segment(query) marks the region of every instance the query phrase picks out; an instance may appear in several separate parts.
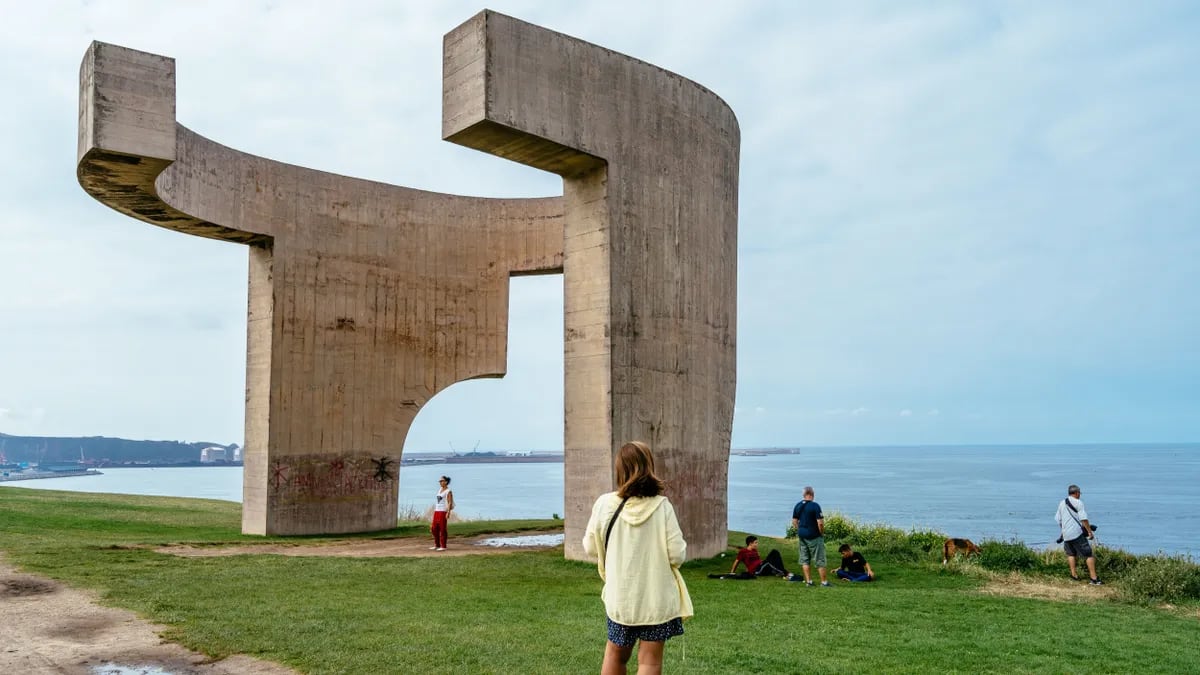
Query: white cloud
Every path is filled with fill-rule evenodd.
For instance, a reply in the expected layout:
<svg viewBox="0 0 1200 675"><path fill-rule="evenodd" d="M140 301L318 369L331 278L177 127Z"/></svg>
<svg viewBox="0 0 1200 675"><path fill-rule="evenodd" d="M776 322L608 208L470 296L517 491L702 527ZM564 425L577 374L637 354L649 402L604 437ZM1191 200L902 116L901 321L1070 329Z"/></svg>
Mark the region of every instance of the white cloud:
<svg viewBox="0 0 1200 675"><path fill-rule="evenodd" d="M1200 205L1193 192L1200 179L1200 56L1194 46L1200 20L1187 3L1095 7L1060 4L730 3L698 11L684 3L499 1L495 9L631 54L693 78L731 103L743 129L739 247L739 398L764 404L738 407L734 444L887 443L914 426L868 410L898 410L916 400L953 400L1020 428L1038 408L1103 418L1107 428L1179 438L1200 437L1195 381L1200 377L1200 306L1193 261L1200 258ZM15 412L45 401L47 432L239 440L242 433L246 253L241 247L166 232L113 213L82 194L73 173L78 64L89 41L95 38L176 57L180 120L201 133L242 150L321 169L439 191L493 195L543 195L559 191L557 178L440 141L441 35L480 10L471 3L357 2L338 8L319 2L166 4L140 0L86 3L62 0L8 7L0 31L0 86L23 104L0 107L5 148L22 162L0 185L0 397ZM517 309L508 380L454 391L441 412L422 412L420 438L439 447L446 435L491 436L493 445L553 447L561 438L561 382L561 290L534 285L515 290L531 302ZM1002 440L1003 426L932 408L939 434L915 441ZM1120 400L1073 404L1106 389L1135 392L1139 407ZM757 408L813 411L800 433L792 415L759 415ZM861 407L824 410L825 401L855 401ZM228 394L194 399L195 387Z"/></svg>
<svg viewBox="0 0 1200 675"><path fill-rule="evenodd" d="M913 413L910 409L904 409L899 412L899 416L904 417L911 417Z"/></svg>

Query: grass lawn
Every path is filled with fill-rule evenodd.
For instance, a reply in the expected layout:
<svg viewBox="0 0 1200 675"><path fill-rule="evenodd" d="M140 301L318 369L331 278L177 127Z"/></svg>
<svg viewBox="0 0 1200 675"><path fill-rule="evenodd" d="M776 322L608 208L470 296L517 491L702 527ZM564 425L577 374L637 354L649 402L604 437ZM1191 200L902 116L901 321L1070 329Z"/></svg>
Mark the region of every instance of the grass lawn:
<svg viewBox="0 0 1200 675"><path fill-rule="evenodd" d="M605 638L599 579L593 565L562 560L561 550L447 558L314 558L255 555L182 559L137 547L144 544L264 542L239 533L241 505L215 501L56 492L0 487L0 548L22 569L100 592L105 601L169 626L168 638L215 657L241 652L276 661L309 673L597 673ZM822 589L770 578L751 581L708 580L706 573L728 571L731 557L689 562L683 569L698 615L686 623L686 636L668 642L665 671L699 673L1007 672L1195 672L1200 669L1200 619L1195 607L1172 611L1099 599L1058 602L983 594L979 577L943 572L935 562L895 563L867 554L880 581ZM552 521L497 521L453 524L452 535L553 527ZM423 523L363 537L427 536ZM760 549L781 548L786 563L795 561L795 545L762 538Z"/></svg>

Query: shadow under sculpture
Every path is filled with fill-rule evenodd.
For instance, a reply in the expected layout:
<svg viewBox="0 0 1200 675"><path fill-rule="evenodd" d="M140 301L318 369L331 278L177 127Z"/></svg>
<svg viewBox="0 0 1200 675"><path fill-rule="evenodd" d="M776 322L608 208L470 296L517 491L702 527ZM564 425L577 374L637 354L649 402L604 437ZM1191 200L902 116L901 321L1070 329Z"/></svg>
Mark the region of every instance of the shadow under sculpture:
<svg viewBox="0 0 1200 675"><path fill-rule="evenodd" d="M726 546L727 476L735 381L737 189L739 132L734 114L716 95L689 80L624 55L487 10L444 37L443 135L446 140L555 173L563 178L563 196L532 199L489 199L440 194L330 174L241 153L193 133L175 120L175 68L170 58L97 42L90 45L81 67L78 178L87 193L124 214L180 232L247 244L250 249L243 532L257 534L341 533L387 529L396 526L400 453L410 426L423 403L455 382L505 374L509 276L563 272L565 315L565 556L582 560L580 541L594 497L613 488L612 455L629 438L651 442L694 557L714 555Z"/></svg>

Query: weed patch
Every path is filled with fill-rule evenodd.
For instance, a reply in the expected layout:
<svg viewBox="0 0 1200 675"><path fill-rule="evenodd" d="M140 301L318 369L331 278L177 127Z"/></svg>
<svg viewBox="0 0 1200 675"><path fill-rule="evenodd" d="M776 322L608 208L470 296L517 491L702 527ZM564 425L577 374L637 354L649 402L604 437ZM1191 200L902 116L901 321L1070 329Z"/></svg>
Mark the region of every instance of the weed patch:
<svg viewBox="0 0 1200 675"><path fill-rule="evenodd" d="M1129 600L1173 603L1188 600L1200 600L1200 567L1189 558L1178 556L1167 556L1159 555L1140 559L1126 574L1120 581L1120 589L1123 597Z"/></svg>

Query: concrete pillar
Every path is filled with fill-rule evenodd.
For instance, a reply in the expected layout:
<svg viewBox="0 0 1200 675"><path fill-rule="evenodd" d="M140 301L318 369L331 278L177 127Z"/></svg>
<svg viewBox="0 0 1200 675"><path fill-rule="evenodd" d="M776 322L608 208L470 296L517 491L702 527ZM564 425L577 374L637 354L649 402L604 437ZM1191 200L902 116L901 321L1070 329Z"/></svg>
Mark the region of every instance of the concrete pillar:
<svg viewBox="0 0 1200 675"><path fill-rule="evenodd" d="M566 360L566 556L583 558L580 541L593 499L612 488L612 454L628 439L650 442L679 513L691 555L710 556L726 548L727 478L735 388L737 188L740 134L735 115L719 97L697 84L653 65L487 10L447 34L444 44L443 136L450 141L561 175L565 184L564 273Z"/></svg>

